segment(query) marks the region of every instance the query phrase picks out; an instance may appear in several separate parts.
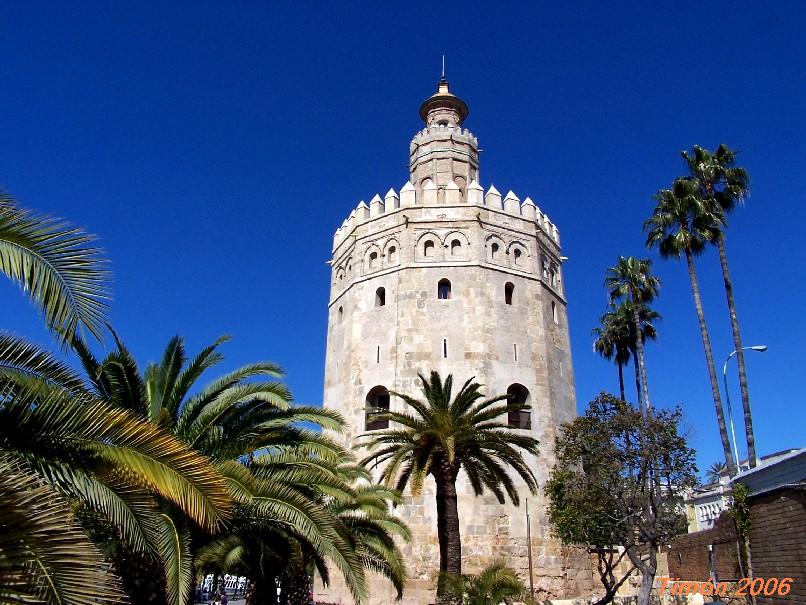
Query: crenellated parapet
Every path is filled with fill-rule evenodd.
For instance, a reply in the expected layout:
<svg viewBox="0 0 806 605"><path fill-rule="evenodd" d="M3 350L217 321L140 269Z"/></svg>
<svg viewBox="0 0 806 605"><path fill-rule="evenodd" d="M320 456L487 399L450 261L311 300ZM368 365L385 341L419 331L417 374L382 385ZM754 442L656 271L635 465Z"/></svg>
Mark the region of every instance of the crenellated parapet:
<svg viewBox="0 0 806 605"><path fill-rule="evenodd" d="M522 200L510 189L504 197L492 184L486 192L474 179L463 189L452 179L446 186L439 187L433 183L428 183L420 190L410 182L406 182L398 194L394 189L390 189L383 198L377 193L368 204L361 200L335 232L333 246L334 251L360 225L366 225L406 208L431 208L444 209L446 218L450 218L452 214L458 217L465 213L452 213L451 210L460 210L464 207L475 207L487 209L505 216L517 217L523 221L533 224L559 248L560 244L560 236L558 228L529 196Z"/></svg>

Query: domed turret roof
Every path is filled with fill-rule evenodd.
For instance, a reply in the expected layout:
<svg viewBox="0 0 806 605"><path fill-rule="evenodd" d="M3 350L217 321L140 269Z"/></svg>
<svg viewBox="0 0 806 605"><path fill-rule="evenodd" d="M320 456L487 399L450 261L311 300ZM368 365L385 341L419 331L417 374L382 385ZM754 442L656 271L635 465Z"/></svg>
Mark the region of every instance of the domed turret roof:
<svg viewBox="0 0 806 605"><path fill-rule="evenodd" d="M419 110L419 115L424 122L428 123L428 114L435 109L447 109L456 112L458 119L458 124L460 124L465 120L469 113L468 105L460 98L449 91L449 82L443 77L439 82L437 92L422 103Z"/></svg>

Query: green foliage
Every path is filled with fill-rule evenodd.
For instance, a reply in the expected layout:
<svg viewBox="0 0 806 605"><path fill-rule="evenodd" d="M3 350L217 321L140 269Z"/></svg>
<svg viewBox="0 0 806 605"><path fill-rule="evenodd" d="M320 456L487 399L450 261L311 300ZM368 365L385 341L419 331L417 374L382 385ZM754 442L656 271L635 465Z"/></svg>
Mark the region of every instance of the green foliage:
<svg viewBox="0 0 806 605"><path fill-rule="evenodd" d="M660 280L651 273L651 260L620 256L616 264L612 267L608 268L604 286L608 289L611 302L626 300L633 303L650 303L657 297L660 287Z"/></svg>
<svg viewBox="0 0 806 605"><path fill-rule="evenodd" d="M644 224L644 229L647 233L647 247L652 248L657 247L662 257L679 257L687 251L694 255L700 254L708 243L714 242L725 225L725 220L721 207L709 198L702 199L698 194L699 190L698 182L692 179L677 178L670 189L658 191L655 195L656 206L652 215Z"/></svg>
<svg viewBox="0 0 806 605"><path fill-rule="evenodd" d="M362 463L385 464L382 476L385 482L402 491L408 484L415 494L419 493L428 475L442 473L450 480L455 480L460 470L464 470L476 495L481 495L488 488L502 504L507 495L514 504L520 503L518 493L505 467L510 467L521 476L534 494L537 486L533 472L525 462L522 451L538 455L538 440L508 427L507 411L529 409L528 405L505 403L507 395L485 399L480 390L481 385L469 378L452 399L453 378L449 375L443 383L437 372L432 372L429 380L419 374L425 400L419 400L404 394L392 393L405 401L413 412L376 410L378 419L387 419L403 427L372 432L364 435L372 452Z"/></svg>
<svg viewBox="0 0 806 605"><path fill-rule="evenodd" d="M35 214L19 207L9 195L0 193L0 271L19 285L40 308L49 328L65 342L69 342L79 328L84 327L96 338L100 339L106 323L109 272L98 248L92 247L95 237L58 219Z"/></svg>
<svg viewBox="0 0 806 605"><path fill-rule="evenodd" d="M443 586L444 594L460 605L497 605L501 603L508 605L525 597L526 588L514 571L506 567L501 562L496 562L483 570L481 574L475 575L456 575L444 573L439 578Z"/></svg>
<svg viewBox="0 0 806 605"><path fill-rule="evenodd" d="M740 536L743 538L749 535L751 525L750 508L748 502L749 491L746 485L736 482L733 486L732 503L729 509L729 514L734 521Z"/></svg>
<svg viewBox="0 0 806 605"><path fill-rule="evenodd" d="M0 604L61 603L65 605L77 605L89 602L108 604L118 603L124 598L119 580L110 571L101 554L74 520L69 504L61 495L17 459L4 453L0 453Z"/></svg>
<svg viewBox="0 0 806 605"><path fill-rule="evenodd" d="M565 544L587 546L598 555L602 581L611 596L627 576L614 577L613 571L623 557L613 557L613 549L618 546L638 567L639 549L654 548L686 530L686 518L682 512L682 492L696 483L694 453L679 433L681 414L679 410L648 410L645 416L625 402L603 392L589 404L585 414L562 426L562 434L557 438L555 448L557 459L545 488L549 500L548 515L554 534Z"/></svg>
<svg viewBox="0 0 806 605"><path fill-rule="evenodd" d="M705 477L706 483L710 484L719 483L721 477L727 470L727 466L725 462L715 462L710 465L706 471L706 475Z"/></svg>

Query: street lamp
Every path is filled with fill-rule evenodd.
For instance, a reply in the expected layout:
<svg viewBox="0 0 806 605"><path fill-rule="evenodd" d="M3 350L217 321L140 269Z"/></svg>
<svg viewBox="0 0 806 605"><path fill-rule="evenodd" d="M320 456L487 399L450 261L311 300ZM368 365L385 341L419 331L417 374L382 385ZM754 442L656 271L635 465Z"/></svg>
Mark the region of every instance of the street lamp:
<svg viewBox="0 0 806 605"><path fill-rule="evenodd" d="M737 469L737 473L739 470L739 454L736 439L728 386L727 379L727 365L730 360L737 352L735 349L726 359L723 368L723 379L730 425L734 450L734 455ZM740 350L751 350L759 352L764 352L769 348L765 345L757 345L744 347Z"/></svg>

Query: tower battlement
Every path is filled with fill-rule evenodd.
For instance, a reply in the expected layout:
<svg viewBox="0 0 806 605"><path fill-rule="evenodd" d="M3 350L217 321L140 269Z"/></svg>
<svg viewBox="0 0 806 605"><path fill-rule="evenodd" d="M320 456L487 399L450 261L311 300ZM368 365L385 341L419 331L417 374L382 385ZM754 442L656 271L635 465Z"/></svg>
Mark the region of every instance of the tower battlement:
<svg viewBox="0 0 806 605"><path fill-rule="evenodd" d="M406 182L401 189L399 195L394 189L390 189L383 198L377 193L368 204L361 200L335 232L333 242L334 253L344 241L352 235L358 226L379 221L389 215L406 208L434 208L443 210L446 218L457 218L467 213L461 211L462 207L482 208L508 215L520 217L524 221L533 222L559 249L560 243L560 233L558 228L542 210L528 196L522 201L511 189L504 198L492 184L486 193L476 181L471 181L464 190L453 181L442 187L427 183L420 191L410 182Z"/></svg>

